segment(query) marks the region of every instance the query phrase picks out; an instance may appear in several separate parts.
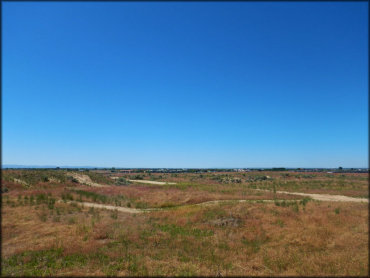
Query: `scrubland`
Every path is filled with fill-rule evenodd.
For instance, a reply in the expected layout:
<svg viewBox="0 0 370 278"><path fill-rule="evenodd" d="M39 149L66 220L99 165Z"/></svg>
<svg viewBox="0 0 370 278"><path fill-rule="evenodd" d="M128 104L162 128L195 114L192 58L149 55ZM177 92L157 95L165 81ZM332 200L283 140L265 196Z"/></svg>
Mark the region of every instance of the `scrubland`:
<svg viewBox="0 0 370 278"><path fill-rule="evenodd" d="M299 192L335 194L368 199L368 174L260 172L240 173L170 174L128 174L81 172L76 174L89 176L92 181L106 187L94 187L87 184L82 184L65 170L2 170L2 275L21 276L65 275L112 276L228 276L235 275L250 276L283 275L324 276L330 275L347 276L368 276L368 203L336 202L323 202L300 196L274 193L279 190ZM140 209L156 208L156 210L133 214L105 209L99 209L83 206L85 202ZM140 179L173 182L177 184L156 185L129 183L128 179ZM219 203L201 203L214 200L225 200ZM254 189L267 189L271 191L259 191ZM251 200L240 203L235 200ZM120 180L111 177L121 176Z"/></svg>

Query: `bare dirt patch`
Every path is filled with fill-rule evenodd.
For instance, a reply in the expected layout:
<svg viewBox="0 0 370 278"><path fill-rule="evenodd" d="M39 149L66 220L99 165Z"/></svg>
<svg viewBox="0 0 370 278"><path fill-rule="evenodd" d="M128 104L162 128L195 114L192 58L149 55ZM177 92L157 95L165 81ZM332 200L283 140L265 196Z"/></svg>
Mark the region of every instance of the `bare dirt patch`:
<svg viewBox="0 0 370 278"><path fill-rule="evenodd" d="M357 198L340 195L319 194L308 193L296 192L280 191L276 191L276 193L282 194L286 194L304 196L310 197L315 200L324 201L343 202L363 202L368 203L369 201L368 199L362 198ZM265 190L257 189L255 190L264 191L268 191L270 190Z"/></svg>
<svg viewBox="0 0 370 278"><path fill-rule="evenodd" d="M76 179L79 183L95 187L107 187L107 185L103 185L98 183L93 182L89 176L83 174L73 173L75 172L71 172L67 174L70 176L71 176Z"/></svg>
<svg viewBox="0 0 370 278"><path fill-rule="evenodd" d="M128 180L131 182L141 183L150 184L163 185L168 184L172 185L177 183L174 182L160 182L156 181L142 180Z"/></svg>

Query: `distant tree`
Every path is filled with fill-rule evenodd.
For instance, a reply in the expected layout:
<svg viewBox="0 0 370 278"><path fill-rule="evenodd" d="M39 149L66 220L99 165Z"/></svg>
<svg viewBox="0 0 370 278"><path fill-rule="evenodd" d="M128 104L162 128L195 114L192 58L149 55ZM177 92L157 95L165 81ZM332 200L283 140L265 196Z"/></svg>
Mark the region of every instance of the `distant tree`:
<svg viewBox="0 0 370 278"><path fill-rule="evenodd" d="M341 170L339 171L343 170L343 167L339 167L338 170Z"/></svg>

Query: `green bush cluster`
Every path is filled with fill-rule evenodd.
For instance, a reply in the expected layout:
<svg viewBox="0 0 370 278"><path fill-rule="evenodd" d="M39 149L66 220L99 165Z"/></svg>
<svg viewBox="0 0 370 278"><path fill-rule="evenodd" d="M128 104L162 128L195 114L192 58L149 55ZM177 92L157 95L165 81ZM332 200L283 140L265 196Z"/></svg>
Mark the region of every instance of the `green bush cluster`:
<svg viewBox="0 0 370 278"><path fill-rule="evenodd" d="M129 198L123 195L109 196L103 195L98 193L82 190L77 190L73 190L74 193L79 195L79 198L75 200L78 201L82 202L82 197L84 197L90 200L95 203L112 204L119 206L125 205L129 207L132 205L137 208L146 208L148 207L147 203L138 201L132 198Z"/></svg>
<svg viewBox="0 0 370 278"><path fill-rule="evenodd" d="M115 181L115 185L121 186L123 185L127 185L131 184L131 182L125 178L123 177L121 177Z"/></svg>
<svg viewBox="0 0 370 278"><path fill-rule="evenodd" d="M251 182L262 181L271 180L273 179L269 176L263 175L259 175L255 176L251 176L247 178L249 179L246 179L246 182Z"/></svg>
<svg viewBox="0 0 370 278"><path fill-rule="evenodd" d="M64 202L68 201L72 201L74 200L73 195L67 192L68 193L63 193L62 195L62 199Z"/></svg>
<svg viewBox="0 0 370 278"><path fill-rule="evenodd" d="M164 225L158 224L153 225L160 230L168 233L172 236L170 237L175 237L179 235L183 236L187 236L204 237L211 236L215 233L211 230L203 230L196 228L190 228L177 225L173 224L162 224Z"/></svg>
<svg viewBox="0 0 370 278"><path fill-rule="evenodd" d="M299 212L299 206L297 201L285 201L285 200L278 202L280 201L275 200L275 205L277 206L288 207L292 207L293 211L295 212Z"/></svg>

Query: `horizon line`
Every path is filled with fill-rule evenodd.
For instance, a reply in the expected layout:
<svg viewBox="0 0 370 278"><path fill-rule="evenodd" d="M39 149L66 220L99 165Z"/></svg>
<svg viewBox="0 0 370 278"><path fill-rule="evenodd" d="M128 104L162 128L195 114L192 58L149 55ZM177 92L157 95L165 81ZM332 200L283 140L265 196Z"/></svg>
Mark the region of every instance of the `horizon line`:
<svg viewBox="0 0 370 278"><path fill-rule="evenodd" d="M339 169L340 167L343 169L369 169L369 167L344 167L340 166L336 167L304 167L300 166L296 167L274 166L270 167L257 167L253 166L247 167L131 167L109 166L81 166L83 165L75 166L70 166L62 165L64 166L52 165L33 165L11 164L2 164L1 167L2 169L7 168L63 168L61 169L68 168L78 168L85 169L89 168L112 169L112 168L119 169L262 169L260 168L269 169L279 168L290 169Z"/></svg>

